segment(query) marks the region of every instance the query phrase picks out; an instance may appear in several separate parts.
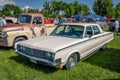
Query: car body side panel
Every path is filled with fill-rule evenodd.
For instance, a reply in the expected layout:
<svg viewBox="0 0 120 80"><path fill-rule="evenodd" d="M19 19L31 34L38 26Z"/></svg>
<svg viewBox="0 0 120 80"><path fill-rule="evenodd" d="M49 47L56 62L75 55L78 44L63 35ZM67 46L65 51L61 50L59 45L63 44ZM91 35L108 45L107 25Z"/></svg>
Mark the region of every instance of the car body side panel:
<svg viewBox="0 0 120 80"><path fill-rule="evenodd" d="M86 41L84 41L81 43L79 43L69 47L57 52L55 58L56 59L63 58L61 59L62 61L62 65L65 65L67 60L72 53L74 53L78 52L80 55L80 59L81 59L93 52L99 49L105 44L112 40L113 38L113 33L102 33L102 34L95 36L94 36L91 38L86 38Z"/></svg>

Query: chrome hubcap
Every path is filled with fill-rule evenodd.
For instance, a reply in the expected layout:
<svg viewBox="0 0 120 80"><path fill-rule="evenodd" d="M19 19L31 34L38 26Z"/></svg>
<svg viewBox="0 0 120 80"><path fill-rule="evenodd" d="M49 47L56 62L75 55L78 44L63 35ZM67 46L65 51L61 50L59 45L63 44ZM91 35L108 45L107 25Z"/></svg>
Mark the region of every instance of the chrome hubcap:
<svg viewBox="0 0 120 80"><path fill-rule="evenodd" d="M69 63L70 67L74 67L76 65L77 61L77 55L72 55L69 59Z"/></svg>

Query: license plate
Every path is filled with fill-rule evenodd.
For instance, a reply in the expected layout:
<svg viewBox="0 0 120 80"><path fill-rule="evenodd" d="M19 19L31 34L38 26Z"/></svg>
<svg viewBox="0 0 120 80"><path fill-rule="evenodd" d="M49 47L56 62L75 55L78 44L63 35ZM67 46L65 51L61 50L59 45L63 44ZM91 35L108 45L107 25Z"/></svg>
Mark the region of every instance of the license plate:
<svg viewBox="0 0 120 80"><path fill-rule="evenodd" d="M30 59L30 61L36 64L37 64L37 61L35 60Z"/></svg>

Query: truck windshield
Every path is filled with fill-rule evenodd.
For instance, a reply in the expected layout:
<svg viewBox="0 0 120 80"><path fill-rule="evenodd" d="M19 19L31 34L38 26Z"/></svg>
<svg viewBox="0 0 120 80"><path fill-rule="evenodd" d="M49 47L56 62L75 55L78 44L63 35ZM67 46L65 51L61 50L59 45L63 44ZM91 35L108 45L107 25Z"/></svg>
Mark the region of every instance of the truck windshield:
<svg viewBox="0 0 120 80"><path fill-rule="evenodd" d="M83 38L84 27L83 26L71 25L60 25L54 29L54 31L49 35L54 36L59 36L63 37L76 38Z"/></svg>
<svg viewBox="0 0 120 80"><path fill-rule="evenodd" d="M20 15L18 18L18 23L30 23L31 19L31 16L25 15Z"/></svg>

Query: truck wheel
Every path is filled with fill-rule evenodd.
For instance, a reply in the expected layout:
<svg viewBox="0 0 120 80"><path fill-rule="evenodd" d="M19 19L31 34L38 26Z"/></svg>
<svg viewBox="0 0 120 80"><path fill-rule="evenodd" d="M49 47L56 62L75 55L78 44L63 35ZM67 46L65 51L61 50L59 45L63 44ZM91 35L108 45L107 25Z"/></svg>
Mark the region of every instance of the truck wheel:
<svg viewBox="0 0 120 80"><path fill-rule="evenodd" d="M106 45L107 44L103 45L100 49L102 51L106 49Z"/></svg>
<svg viewBox="0 0 120 80"><path fill-rule="evenodd" d="M76 66L78 59L78 57L76 53L72 54L69 56L69 57L65 66L66 69L68 70Z"/></svg>
<svg viewBox="0 0 120 80"><path fill-rule="evenodd" d="M15 43L20 41L27 40L23 37L19 37L15 39L13 43L13 48L15 48Z"/></svg>

